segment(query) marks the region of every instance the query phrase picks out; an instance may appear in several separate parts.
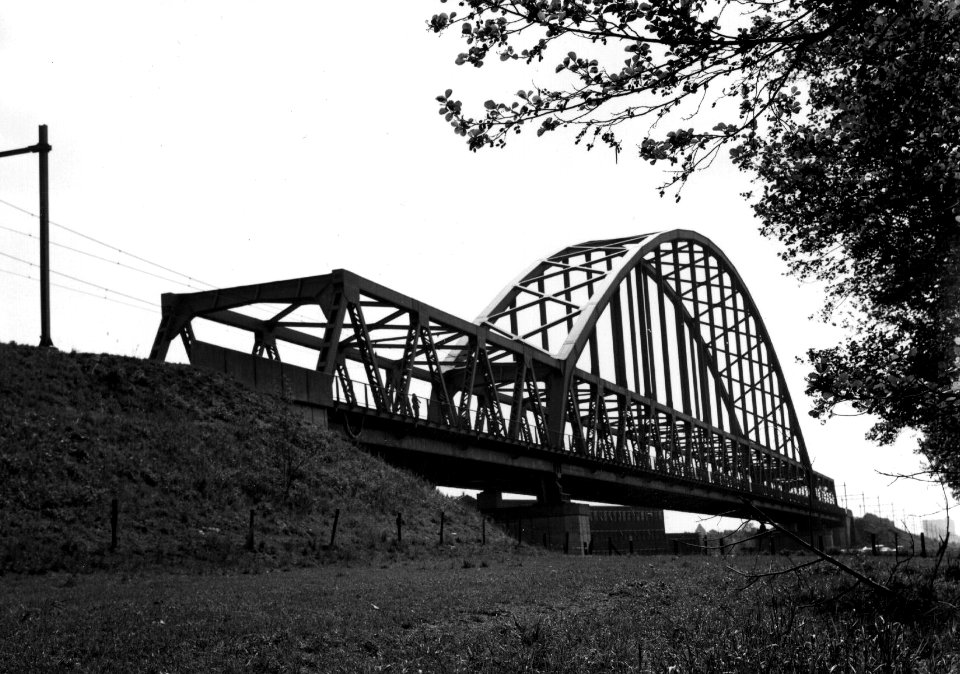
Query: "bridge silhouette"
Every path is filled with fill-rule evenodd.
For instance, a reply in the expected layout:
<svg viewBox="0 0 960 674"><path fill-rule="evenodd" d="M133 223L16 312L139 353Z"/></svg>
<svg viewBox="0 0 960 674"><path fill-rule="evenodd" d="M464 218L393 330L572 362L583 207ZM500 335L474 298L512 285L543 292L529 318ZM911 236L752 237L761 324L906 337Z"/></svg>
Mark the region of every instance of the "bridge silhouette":
<svg viewBox="0 0 960 674"><path fill-rule="evenodd" d="M500 292L474 322L461 319L342 269L319 276L162 297L162 317L150 358L165 360L172 341L179 337L191 363L226 372L257 388L283 395L319 423L346 431L367 448L438 483L455 487L534 494L545 504L573 499L753 518L745 499L780 521L836 526L843 518L832 479L814 471L777 356L754 301L730 261L711 241L692 231L676 230L572 245L534 263ZM215 323L230 345L224 346L197 338L197 332L216 334Z"/></svg>

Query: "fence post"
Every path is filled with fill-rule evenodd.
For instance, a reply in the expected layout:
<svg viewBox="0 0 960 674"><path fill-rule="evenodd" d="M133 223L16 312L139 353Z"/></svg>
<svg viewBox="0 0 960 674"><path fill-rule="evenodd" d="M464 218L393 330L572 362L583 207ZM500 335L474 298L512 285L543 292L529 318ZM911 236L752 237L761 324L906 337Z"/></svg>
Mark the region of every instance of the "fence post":
<svg viewBox="0 0 960 674"><path fill-rule="evenodd" d="M921 557L926 557L926 549L925 536L923 532L920 532Z"/></svg>
<svg viewBox="0 0 960 674"><path fill-rule="evenodd" d="M444 533L445 515L444 511L441 511L440 516L440 524L439 541L438 545L443 545L444 539Z"/></svg>
<svg viewBox="0 0 960 674"><path fill-rule="evenodd" d="M340 512L339 508L335 510L335 514L332 528L331 533L329 547L333 547L334 546Z"/></svg>
<svg viewBox="0 0 960 674"><path fill-rule="evenodd" d="M871 538L872 556L878 556L877 543L877 535L874 533L871 534Z"/></svg>
<svg viewBox="0 0 960 674"><path fill-rule="evenodd" d="M569 531L565 532L564 550L564 554L568 554L569 552L569 547L570 533Z"/></svg>
<svg viewBox="0 0 960 674"><path fill-rule="evenodd" d="M111 503L110 521L111 529L111 539L110 550L115 551L117 547L118 531L118 498L112 498Z"/></svg>
<svg viewBox="0 0 960 674"><path fill-rule="evenodd" d="M720 538L719 536L719 545L718 549L719 553L719 556L725 556L725 538L721 536Z"/></svg>

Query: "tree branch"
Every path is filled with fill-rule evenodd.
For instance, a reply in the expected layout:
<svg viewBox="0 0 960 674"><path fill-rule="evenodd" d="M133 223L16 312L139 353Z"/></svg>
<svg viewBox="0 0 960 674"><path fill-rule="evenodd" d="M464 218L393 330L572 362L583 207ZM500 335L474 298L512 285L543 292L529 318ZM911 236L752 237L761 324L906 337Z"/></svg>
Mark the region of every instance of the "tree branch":
<svg viewBox="0 0 960 674"><path fill-rule="evenodd" d="M760 521L766 521L777 530L790 538L825 561L833 565L867 585L879 593L889 596L899 596L896 592L868 577L818 549L772 520L769 516L747 499L742 499L743 503L759 515Z"/></svg>

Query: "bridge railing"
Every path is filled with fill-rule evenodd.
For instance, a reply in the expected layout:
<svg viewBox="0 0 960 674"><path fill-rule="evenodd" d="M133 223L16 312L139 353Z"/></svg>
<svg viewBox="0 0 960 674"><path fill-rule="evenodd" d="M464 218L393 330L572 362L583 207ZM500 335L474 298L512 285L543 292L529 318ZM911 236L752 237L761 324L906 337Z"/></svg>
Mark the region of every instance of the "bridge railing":
<svg viewBox="0 0 960 674"><path fill-rule="evenodd" d="M447 404L415 394L407 394L401 404L397 405L397 411L390 413L424 423L467 433L505 440L504 434L494 432L489 425L478 425L475 419L476 411L471 400L462 412L456 404ZM374 413L378 413L372 389L367 382L350 379L351 392L348 393L338 378L334 378L334 402L368 410ZM528 425L529 441L519 438L512 441L543 448L548 446L548 439L541 437L535 425ZM564 445L572 444L572 439L568 438ZM446 423L443 419L450 419L453 423ZM354 399L351 403L350 397L352 392Z"/></svg>
<svg viewBox="0 0 960 674"><path fill-rule="evenodd" d="M763 495L803 503L808 501L808 483L801 471L790 465L781 466L752 459L748 448L731 445L718 437L700 437L696 459L692 459L678 447L670 447L669 443L645 445L635 439L615 454L595 448L587 450L586 456L596 461L643 472L688 480L732 489L754 495ZM583 446L573 434L564 434L558 447L551 444L547 438L541 438L534 424L529 427L527 439L521 437L509 439L489 426L477 423L469 405L462 416L457 406L409 393L402 402L392 406L398 411L385 413L415 423L491 439L526 445L539 450L556 451L566 454L584 456ZM371 388L366 382L349 379L349 392L338 378L334 378L334 399L337 404L362 412L384 416L377 408ZM816 499L829 506L833 487L830 479L816 473L812 476ZM701 455L712 453L723 456L724 469L716 468Z"/></svg>

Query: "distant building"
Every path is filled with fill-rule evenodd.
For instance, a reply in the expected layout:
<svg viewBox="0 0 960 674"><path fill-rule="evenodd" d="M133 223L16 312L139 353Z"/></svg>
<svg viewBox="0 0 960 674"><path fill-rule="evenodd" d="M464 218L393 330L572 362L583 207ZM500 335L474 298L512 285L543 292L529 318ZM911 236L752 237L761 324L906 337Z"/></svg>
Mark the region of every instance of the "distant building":
<svg viewBox="0 0 960 674"><path fill-rule="evenodd" d="M598 552L614 551L623 554L631 552L649 554L667 552L670 548L665 532L663 511L658 509L650 509L623 507L590 507L590 526L594 550Z"/></svg>
<svg viewBox="0 0 960 674"><path fill-rule="evenodd" d="M936 540L946 538L948 531L952 538L954 535L954 521L945 519L939 519L935 520L923 520L922 525L923 533L926 538Z"/></svg>

